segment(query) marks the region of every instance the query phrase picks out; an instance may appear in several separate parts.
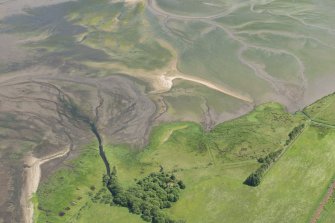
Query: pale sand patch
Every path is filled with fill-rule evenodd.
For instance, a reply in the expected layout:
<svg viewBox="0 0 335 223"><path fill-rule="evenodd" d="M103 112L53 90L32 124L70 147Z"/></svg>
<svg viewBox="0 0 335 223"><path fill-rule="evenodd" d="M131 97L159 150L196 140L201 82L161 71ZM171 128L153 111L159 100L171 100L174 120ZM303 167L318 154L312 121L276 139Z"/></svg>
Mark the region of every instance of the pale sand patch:
<svg viewBox="0 0 335 223"><path fill-rule="evenodd" d="M233 90L228 87L222 86L203 79L202 78L194 77L183 74L181 74L177 71L174 72L176 74L171 74L172 72L164 72L161 74L157 73L153 75L150 71L142 71L138 69L131 71L127 68L121 65L111 64L86 62L85 65L96 68L98 67L102 67L126 74L133 77L143 80L151 84L154 90L149 93L162 93L170 91L173 86L173 81L176 79L180 79L193 82L199 84L203 85L209 88L238 99L242 100L246 102L253 103L253 99L249 95L241 93L238 91ZM123 69L119 67L125 68Z"/></svg>
<svg viewBox="0 0 335 223"><path fill-rule="evenodd" d="M183 74L176 70L172 70L166 71L159 70L149 71L141 69L130 69L122 65L118 64L110 64L106 63L94 62L86 61L88 62L84 62L85 65L94 68L102 68L112 70L116 73L121 73L137 78L146 82L150 84L155 89L149 93L162 93L170 91L173 86L173 81L176 79L180 79L193 82L199 84L203 85L209 88L230 96L244 101L249 103L253 103L253 99L249 95L238 92L240 91L230 89L229 87L224 86L213 83L204 79Z"/></svg>
<svg viewBox="0 0 335 223"><path fill-rule="evenodd" d="M37 191L41 176L41 165L45 163L54 159L62 157L66 155L70 152L70 147L65 150L58 153L47 156L43 158L38 158L31 156L33 155L28 156L25 160L25 164L27 167L25 170L25 183L23 188L22 189L22 193L20 202L23 209L23 214L24 222L27 223L33 223L34 206L31 199L32 199L33 195Z"/></svg>
<svg viewBox="0 0 335 223"><path fill-rule="evenodd" d="M230 88L220 86L203 79L196 77L195 77L184 75L167 76L163 74L159 76L158 75L158 80L154 81L153 84L156 90L157 91L153 91L153 93L160 93L169 91L172 88L173 84L173 80L178 79L184 80L192 82L203 85L209 88L230 96L244 101L252 103L254 101L253 100L250 96L239 93L229 89Z"/></svg>
<svg viewBox="0 0 335 223"><path fill-rule="evenodd" d="M232 89L228 86L219 85L211 82L204 79L184 74L178 70L178 53L170 44L165 41L161 39L156 39L161 46L169 50L172 55L172 60L164 68L152 70L138 69L132 69L118 63L106 63L87 61L83 63L87 66L95 68L102 68L112 70L114 73L117 72L125 74L139 79L149 83L155 89L150 93L161 93L170 91L173 86L173 80L177 79L181 79L186 81L190 81L195 83L200 84L217 91L230 96L244 101L249 103L253 103L253 99L249 95L236 90Z"/></svg>

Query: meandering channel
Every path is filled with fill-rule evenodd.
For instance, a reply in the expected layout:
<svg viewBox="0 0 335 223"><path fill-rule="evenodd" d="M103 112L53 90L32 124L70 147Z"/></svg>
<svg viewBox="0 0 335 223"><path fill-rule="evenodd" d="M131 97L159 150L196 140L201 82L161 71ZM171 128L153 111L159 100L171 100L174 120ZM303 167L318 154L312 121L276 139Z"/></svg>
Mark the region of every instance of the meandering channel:
<svg viewBox="0 0 335 223"><path fill-rule="evenodd" d="M96 137L99 144L99 154L105 165L106 169L107 176L108 175L110 175L110 165L105 154L103 146L103 142L101 137L99 133L95 124L94 123L90 123L90 127L92 132L93 132Z"/></svg>

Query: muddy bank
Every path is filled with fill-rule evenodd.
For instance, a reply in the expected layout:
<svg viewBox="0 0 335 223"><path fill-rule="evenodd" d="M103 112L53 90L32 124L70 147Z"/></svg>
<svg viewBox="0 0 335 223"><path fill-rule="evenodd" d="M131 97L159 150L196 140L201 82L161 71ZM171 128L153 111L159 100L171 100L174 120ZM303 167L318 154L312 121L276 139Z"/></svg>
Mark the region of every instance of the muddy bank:
<svg viewBox="0 0 335 223"><path fill-rule="evenodd" d="M105 166L106 170L106 173L109 177L110 173L110 164L105 154L104 148L103 146L103 142L99 132L94 124L91 124L91 130L94 134L95 135L98 142L99 152L99 154Z"/></svg>
<svg viewBox="0 0 335 223"><path fill-rule="evenodd" d="M8 160L3 163L7 168L0 169L0 178L7 179L8 185L1 185L0 193L4 194L1 205L2 212L1 216L5 222L20 222L23 212L26 219L31 215L31 207L28 201L32 193L36 191L40 176L42 181L46 179L62 164L64 160L76 157L83 145L97 139L100 143L100 150L103 158L103 148L101 135L105 136L107 142L124 142L139 146L146 143L151 124L156 108L155 104L144 93L145 88L132 81L120 76L115 76L107 78L94 78L74 77L70 78L61 73L53 76L38 75L34 74L32 81L27 75L16 75L7 78L1 83L0 96L0 124L4 134L0 135L2 143L0 152L1 160ZM22 175L23 158L28 151L32 152L32 157L23 177ZM65 155L56 159L50 159L56 154L62 154L62 149L72 144L74 149ZM78 114L83 114L90 122L84 122ZM20 203L25 208L25 212L20 211ZM9 193L13 187L17 188L15 193ZM89 123L94 123L94 129ZM15 170L15 174L8 174ZM20 183L23 179L26 184ZM24 192L20 196L20 191ZM27 175L29 179L25 180Z"/></svg>
<svg viewBox="0 0 335 223"><path fill-rule="evenodd" d="M23 210L23 221L27 223L33 223L34 210L34 206L32 202L33 194L36 193L41 177L41 165L47 162L66 156L70 151L70 146L69 148L56 154L53 154L43 158L36 158L31 155L25 159L25 168L24 175L25 177L24 186L21 193L22 193L20 202Z"/></svg>

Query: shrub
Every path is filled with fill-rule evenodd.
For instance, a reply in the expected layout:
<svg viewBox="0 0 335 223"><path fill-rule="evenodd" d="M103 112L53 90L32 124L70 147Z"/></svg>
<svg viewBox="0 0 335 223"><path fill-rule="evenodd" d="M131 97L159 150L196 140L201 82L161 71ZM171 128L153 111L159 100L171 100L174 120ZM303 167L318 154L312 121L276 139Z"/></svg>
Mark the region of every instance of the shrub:
<svg viewBox="0 0 335 223"><path fill-rule="evenodd" d="M257 159L259 160L257 161L263 164L256 170L250 174L244 182L244 184L255 187L259 185L261 182L262 178L264 175L274 162L276 162L282 153L284 151L281 149L267 155L266 157Z"/></svg>
<svg viewBox="0 0 335 223"><path fill-rule="evenodd" d="M113 203L120 206L128 208L130 212L141 216L144 221L159 222L176 222L162 213L161 209L167 208L171 207L171 203L178 201L180 192L180 190L185 189L185 185L182 181L177 179L175 175L166 173L161 168L161 171L157 173L152 173L140 180L138 180L135 186L131 187L126 190L123 189L118 182L115 167L109 177L104 176L103 181L113 196Z"/></svg>
<svg viewBox="0 0 335 223"><path fill-rule="evenodd" d="M285 144L285 145L289 145L289 143L293 140L301 133L305 126L306 125L302 124L300 125L295 127L288 135L289 138L287 140Z"/></svg>

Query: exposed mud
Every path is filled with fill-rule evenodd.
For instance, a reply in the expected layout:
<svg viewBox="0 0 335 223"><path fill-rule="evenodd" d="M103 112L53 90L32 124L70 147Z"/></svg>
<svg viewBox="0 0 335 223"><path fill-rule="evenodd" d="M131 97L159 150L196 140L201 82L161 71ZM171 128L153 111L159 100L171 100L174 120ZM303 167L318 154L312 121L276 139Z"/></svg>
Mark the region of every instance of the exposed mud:
<svg viewBox="0 0 335 223"><path fill-rule="evenodd" d="M32 201L33 195L37 191L38 187L41 177L41 165L50 161L63 157L67 156L73 148L73 141L70 135L68 134L70 141L69 148L56 154L52 154L41 158L36 158L32 155L28 156L25 160L25 169L24 174L26 178L23 186L22 191L20 203L23 210L23 216L24 222L29 223L33 223L34 211L34 206ZM97 128L98 123L99 119L99 111L102 107L104 101L100 93L100 91L98 88L98 104L94 110L96 116L92 119L87 115L85 113L81 112L79 107L70 99L66 102L65 97L61 99L65 108L64 111L69 113L72 118L77 120L85 125L88 125L90 130L95 136L98 142L99 152L101 158L105 165L107 175L110 175L110 165L108 161L104 151L102 138Z"/></svg>
<svg viewBox="0 0 335 223"><path fill-rule="evenodd" d="M174 80L179 79L192 82L203 85L209 88L222 93L243 101L247 103L252 103L255 101L249 95L240 91L235 89L231 89L230 87L217 84L213 83L209 81L198 77L194 77L190 75L184 74L178 70L177 65L177 61L173 60L169 65L159 70L150 71L139 69L131 69L118 65L113 64L97 63L91 62L87 63L88 66L96 68L100 68L102 67L113 70L114 69L118 70L122 70L126 75L138 78L147 82L153 87L153 90L149 93L153 94L157 94L166 92L170 91L174 84L173 83Z"/></svg>
<svg viewBox="0 0 335 223"><path fill-rule="evenodd" d="M29 76L19 74L4 78L0 89L0 120L1 132L0 137L2 142L1 153L1 163L12 169L1 169L0 173L3 179L9 178L8 185L1 185L1 194L4 194L0 208L4 212L1 216L5 222L17 222L21 219L20 202L25 209L24 215L26 220L30 218L32 209L29 199L37 187L40 177L39 166L47 161L54 162L50 159L63 156L62 148L69 147L73 148L70 152L65 154L68 160L80 152L81 145L88 143L98 136L101 148L100 152L103 158L101 134L114 143L123 142L126 138L128 143L139 146L145 144L155 111L155 105L143 92L136 83L119 76L115 76L108 78L91 78L75 77L69 78L54 70L56 76L38 75L31 80ZM27 175L22 177L26 183L23 186L16 181L21 178L21 174L8 175L8 171L21 172L24 166L15 164L26 158L24 153L32 151L33 162L29 164L30 168L26 168ZM63 162L58 163L56 158L54 165L46 163L46 168L41 167L43 178L47 178L50 172ZM20 190L25 193L13 193Z"/></svg>
<svg viewBox="0 0 335 223"><path fill-rule="evenodd" d="M307 80L305 76L305 68L304 64L299 57L294 54L293 53L283 49L270 48L257 45L250 43L239 37L233 27L226 26L216 21L215 19L222 18L228 16L242 7L246 7L250 3L246 2L233 4L230 8L218 14L206 16L187 16L176 14L162 10L157 4L156 0L148 0L147 4L150 11L157 16L166 18L162 24L164 27L169 19L174 19L187 22L196 21L205 23L209 25L213 28L217 28L223 30L228 37L240 45L240 47L237 53L238 58L241 64L252 70L257 77L269 83L276 93L276 95L272 95L270 99L285 103L285 105L292 109L288 110L297 110L302 105L301 101L303 100L307 87ZM294 58L299 67L298 76L299 74L299 83L296 83L293 87L293 91L289 90L293 84L276 78L265 71L264 67L245 58L243 54L249 49L255 49L270 53L288 55ZM168 77L162 76L161 79L165 79L165 87L167 88L172 86L171 80L179 77L191 81L203 84L213 89L218 90L233 97L249 102L258 101L253 99L245 93L242 95L235 90L220 86L213 86L213 83L208 83L208 81L203 80L199 80L195 78L183 78L184 74L176 77ZM296 39L296 36L289 35L291 37ZM267 99L263 98L263 103ZM324 43L317 39L318 42ZM168 27L165 27L168 31ZM276 32L272 33L276 35ZM252 10L252 6L250 10Z"/></svg>
<svg viewBox="0 0 335 223"><path fill-rule="evenodd" d="M31 8L49 5L52 5L67 1L69 0L46 0L48 1L42 0L31 0L17 1L9 0L5 0L0 2L0 19L15 14L23 13L27 10Z"/></svg>

